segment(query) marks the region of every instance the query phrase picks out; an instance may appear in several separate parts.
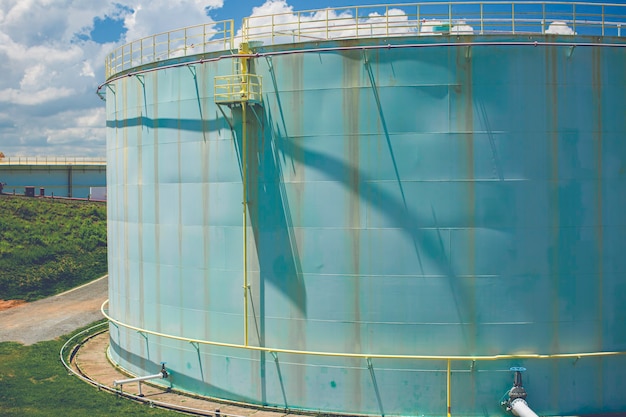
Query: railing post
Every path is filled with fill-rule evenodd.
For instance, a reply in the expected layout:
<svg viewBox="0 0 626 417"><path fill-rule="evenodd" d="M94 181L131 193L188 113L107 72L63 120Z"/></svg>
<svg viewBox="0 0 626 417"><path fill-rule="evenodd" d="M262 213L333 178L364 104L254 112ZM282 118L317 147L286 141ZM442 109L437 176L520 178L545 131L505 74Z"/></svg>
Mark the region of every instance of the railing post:
<svg viewBox="0 0 626 417"><path fill-rule="evenodd" d="M515 3L511 3L511 18L512 30L512 34L515 34L515 11L514 9Z"/></svg>
<svg viewBox="0 0 626 417"><path fill-rule="evenodd" d="M389 34L389 6L386 6L386 10L385 14L386 18L386 35L388 38Z"/></svg>
<svg viewBox="0 0 626 417"><path fill-rule="evenodd" d="M329 38L329 10L327 7L326 12L326 40L330 39Z"/></svg>
<svg viewBox="0 0 626 417"><path fill-rule="evenodd" d="M542 34L545 34L546 13L545 7L545 3L542 3L542 15L541 26L541 30Z"/></svg>
<svg viewBox="0 0 626 417"><path fill-rule="evenodd" d="M230 45L231 46L228 48L232 50L234 46L234 20L231 19L229 22L230 26L230 38L229 36L230 41Z"/></svg>
<svg viewBox="0 0 626 417"><path fill-rule="evenodd" d="M602 36L606 35L605 34L605 6L603 5L601 6L602 14Z"/></svg>
<svg viewBox="0 0 626 417"><path fill-rule="evenodd" d="M125 54L125 50L127 46L128 45L123 45L121 48L121 69L119 70L123 71L125 68L125 57L124 59Z"/></svg>
<svg viewBox="0 0 626 417"><path fill-rule="evenodd" d="M416 16L417 20L417 30L419 36L421 30L420 23L420 3L419 5L418 3L416 12L417 12Z"/></svg>
<svg viewBox="0 0 626 417"><path fill-rule="evenodd" d="M574 33L576 33L576 5L574 2L573 7L572 15L573 13L572 20L572 24Z"/></svg>
<svg viewBox="0 0 626 417"><path fill-rule="evenodd" d="M481 35L484 34L484 18L483 7L483 3L480 3L480 33Z"/></svg>

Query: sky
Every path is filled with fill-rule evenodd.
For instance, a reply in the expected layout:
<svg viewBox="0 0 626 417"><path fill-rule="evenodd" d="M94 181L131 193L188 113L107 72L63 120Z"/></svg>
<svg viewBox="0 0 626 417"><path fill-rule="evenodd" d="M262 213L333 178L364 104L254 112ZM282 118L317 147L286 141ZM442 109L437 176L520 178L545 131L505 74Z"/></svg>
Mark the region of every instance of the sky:
<svg viewBox="0 0 626 417"><path fill-rule="evenodd" d="M0 0L0 113L0 150L6 157L29 156L68 156L105 157L105 104L95 93L97 88L104 80L104 56L118 46L143 37L187 26L234 18L237 30L245 16L296 10L304 10L357 4L376 4L381 0L119 0L108 1L80 0Z"/></svg>
<svg viewBox="0 0 626 417"><path fill-rule="evenodd" d="M0 0L0 110L0 151L8 157L25 156L65 156L104 157L106 136L105 127L105 104L95 93L98 86L104 82L104 56L119 46L140 38L183 27L234 18L236 30L240 29L242 19L247 16L344 6L389 3L410 3L402 0L234 0Z"/></svg>

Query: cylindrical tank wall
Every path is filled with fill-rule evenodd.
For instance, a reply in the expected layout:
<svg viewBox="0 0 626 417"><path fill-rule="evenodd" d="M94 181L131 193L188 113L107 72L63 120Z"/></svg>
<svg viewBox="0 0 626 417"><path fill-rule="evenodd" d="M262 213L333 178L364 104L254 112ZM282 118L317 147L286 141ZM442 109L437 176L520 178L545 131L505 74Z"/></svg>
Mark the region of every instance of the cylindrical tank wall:
<svg viewBox="0 0 626 417"><path fill-rule="evenodd" d="M248 227L249 344L274 348L345 353L419 355L553 354L626 350L625 257L619 253L626 243L626 153L623 102L626 91L626 55L623 48L552 46L475 46L342 50L261 56L252 60L251 71L263 76L263 104L248 106L246 122ZM107 130L110 316L133 326L180 337L238 344L244 344L244 316L242 212L242 112L239 106L217 108L213 95L214 76L234 73L232 59L158 70L115 80L107 96ZM360 359L259 352L183 342L111 326L111 357L135 374L153 373L166 360L174 387L210 396L267 405L332 412L399 415L443 415L446 411L446 360ZM626 360L622 355L602 358L453 361L451 377L452 414L479 415L499 413L499 400L513 382L509 366L524 365L528 401L539 414L577 414L626 411L619 382ZM327 42L324 47L353 46L352 42Z"/></svg>

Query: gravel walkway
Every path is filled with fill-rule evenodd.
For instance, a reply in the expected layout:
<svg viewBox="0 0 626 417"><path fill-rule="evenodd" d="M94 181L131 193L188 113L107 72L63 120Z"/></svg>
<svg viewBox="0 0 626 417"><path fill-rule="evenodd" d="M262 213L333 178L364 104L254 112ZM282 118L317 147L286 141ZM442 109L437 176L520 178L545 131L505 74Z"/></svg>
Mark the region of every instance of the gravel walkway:
<svg viewBox="0 0 626 417"><path fill-rule="evenodd" d="M103 318L100 308L101 304L108 298L108 275L61 294L33 302L20 305L0 312L0 342L13 341L29 345L42 341L51 340L62 335L67 334L81 327Z"/></svg>

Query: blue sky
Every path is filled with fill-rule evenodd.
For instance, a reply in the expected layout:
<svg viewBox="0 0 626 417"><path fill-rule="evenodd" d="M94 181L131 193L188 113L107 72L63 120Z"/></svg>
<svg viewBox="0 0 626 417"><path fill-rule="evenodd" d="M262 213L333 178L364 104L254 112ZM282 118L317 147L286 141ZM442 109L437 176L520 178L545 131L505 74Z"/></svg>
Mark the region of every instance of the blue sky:
<svg viewBox="0 0 626 417"><path fill-rule="evenodd" d="M0 151L7 156L61 155L66 156L105 156L105 116L104 103L95 95L96 87L104 81L104 56L118 46L143 37L178 28L234 18L237 30L245 16L355 5L364 5L386 3L380 0L117 0L110 1L80 0L0 0L0 119ZM394 4L414 2L395 0Z"/></svg>
<svg viewBox="0 0 626 417"><path fill-rule="evenodd" d="M118 46L139 38L182 27L233 18L238 28L245 16L251 15L255 9L258 14L266 10L303 10L359 4L379 4L379 0L117 0L110 1L78 0L0 0L0 129L0 149L7 157L46 155L83 156L105 156L105 104L95 94L97 86L104 81L104 56Z"/></svg>

